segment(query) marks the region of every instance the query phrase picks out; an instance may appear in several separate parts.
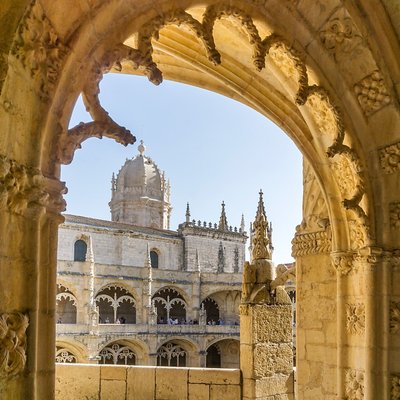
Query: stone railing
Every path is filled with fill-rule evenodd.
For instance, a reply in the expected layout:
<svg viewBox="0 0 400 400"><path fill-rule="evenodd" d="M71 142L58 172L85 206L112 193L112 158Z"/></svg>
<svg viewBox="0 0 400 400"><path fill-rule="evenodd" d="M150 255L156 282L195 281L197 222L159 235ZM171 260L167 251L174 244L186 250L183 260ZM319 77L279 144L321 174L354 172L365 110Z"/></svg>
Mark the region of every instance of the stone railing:
<svg viewBox="0 0 400 400"><path fill-rule="evenodd" d="M164 334L168 333L175 334L199 334L210 333L232 335L239 335L240 331L240 327L236 325L176 325L160 324L156 325L138 324L99 324L95 329L101 334L116 334L149 333L156 333L156 332ZM74 334L89 333L91 327L86 324L57 324L56 329L57 335L68 334Z"/></svg>
<svg viewBox="0 0 400 400"><path fill-rule="evenodd" d="M138 399L143 400L194 400L198 399L211 400L241 400L241 381L240 370L234 369L171 368L165 367L129 366L71 364L56 364L56 400L78 400L82 399L101 400L111 399L118 400Z"/></svg>

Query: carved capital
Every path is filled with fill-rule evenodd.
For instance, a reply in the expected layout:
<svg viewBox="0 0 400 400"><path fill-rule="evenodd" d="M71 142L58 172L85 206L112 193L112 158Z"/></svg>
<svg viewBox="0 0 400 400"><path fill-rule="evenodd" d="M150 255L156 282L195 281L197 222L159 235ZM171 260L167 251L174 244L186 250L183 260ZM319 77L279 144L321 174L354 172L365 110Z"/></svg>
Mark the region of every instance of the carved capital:
<svg viewBox="0 0 400 400"><path fill-rule="evenodd" d="M355 335L360 335L364 333L365 329L365 305L362 303L350 303L346 305L346 328L349 333Z"/></svg>
<svg viewBox="0 0 400 400"><path fill-rule="evenodd" d="M383 78L379 70L376 70L370 74L354 85L354 91L357 98L359 102L361 108L366 116L370 116L371 115L385 106L391 103L391 99L389 94L386 88Z"/></svg>
<svg viewBox="0 0 400 400"><path fill-rule="evenodd" d="M356 270L354 263L354 254L352 253L335 253L331 254L332 264L333 266L340 275L344 275L344 276L348 275Z"/></svg>
<svg viewBox="0 0 400 400"><path fill-rule="evenodd" d="M390 305L390 332L393 334L400 332L400 302L398 302L392 301Z"/></svg>
<svg viewBox="0 0 400 400"><path fill-rule="evenodd" d="M27 316L19 312L17 312L0 314L0 377L7 378L20 374L24 370L26 362L26 331L29 321Z"/></svg>
<svg viewBox="0 0 400 400"><path fill-rule="evenodd" d="M398 171L400 168L400 142L396 143L383 148L379 149L379 158L381 167L384 172L388 174Z"/></svg>
<svg viewBox="0 0 400 400"><path fill-rule="evenodd" d="M49 20L45 14L39 2L34 1L25 14L23 20L20 24L15 37L11 53L16 59L20 61L23 67L37 83L37 90L42 100L48 100L57 83L60 75L61 68L68 50Z"/></svg>
<svg viewBox="0 0 400 400"><path fill-rule="evenodd" d="M364 400L364 373L365 372L351 369L347 369L345 373L345 387L346 399L351 400Z"/></svg>

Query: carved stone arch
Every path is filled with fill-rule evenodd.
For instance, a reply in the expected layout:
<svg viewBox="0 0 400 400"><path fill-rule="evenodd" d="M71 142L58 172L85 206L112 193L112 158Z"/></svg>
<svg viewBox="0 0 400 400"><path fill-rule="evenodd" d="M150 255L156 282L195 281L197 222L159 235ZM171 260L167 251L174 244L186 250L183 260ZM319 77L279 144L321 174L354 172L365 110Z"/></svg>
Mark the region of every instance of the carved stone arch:
<svg viewBox="0 0 400 400"><path fill-rule="evenodd" d="M72 339L68 338L58 338L56 341L56 348L65 349L71 352L76 358L76 362L79 363L83 363L87 362L88 358L88 350L85 345Z"/></svg>
<svg viewBox="0 0 400 400"><path fill-rule="evenodd" d="M199 352L199 345L193 340L186 337L185 338L172 336L167 339L169 340L159 340L155 353L158 353L161 348L170 344L174 346L178 346L184 350L186 354L185 355L185 366L193 366L198 364ZM159 365L165 365L164 363ZM173 349L168 349L171 350Z"/></svg>
<svg viewBox="0 0 400 400"><path fill-rule="evenodd" d="M113 337L102 343L101 343L99 351L104 348L112 346L113 343L117 343L123 346L127 346L132 349L135 354L136 360L136 364L146 365L148 361L150 352L149 347L147 343L137 338L128 338L121 336L113 335Z"/></svg>
<svg viewBox="0 0 400 400"><path fill-rule="evenodd" d="M224 337L222 338L214 339L207 344L206 353L207 351L207 367L226 368L239 368L240 341L231 337Z"/></svg>
<svg viewBox="0 0 400 400"><path fill-rule="evenodd" d="M78 301L75 295L69 288L69 286L64 285L58 281L57 285L56 304L56 319L57 323L70 324L75 324L77 321Z"/></svg>

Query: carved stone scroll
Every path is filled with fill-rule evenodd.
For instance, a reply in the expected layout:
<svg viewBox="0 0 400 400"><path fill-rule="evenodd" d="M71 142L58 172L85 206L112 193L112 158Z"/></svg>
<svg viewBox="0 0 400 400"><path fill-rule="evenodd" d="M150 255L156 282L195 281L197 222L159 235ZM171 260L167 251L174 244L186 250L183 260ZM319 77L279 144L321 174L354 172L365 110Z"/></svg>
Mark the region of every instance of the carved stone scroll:
<svg viewBox="0 0 400 400"><path fill-rule="evenodd" d="M0 314L0 378L9 378L19 374L24 370L26 362L26 330L29 323L27 315L17 312L12 313L6 313Z"/></svg>
<svg viewBox="0 0 400 400"><path fill-rule="evenodd" d="M360 335L364 333L365 329L365 308L364 304L360 303L355 303L353 304L346 304L346 328L349 333L355 335Z"/></svg>
<svg viewBox="0 0 400 400"><path fill-rule="evenodd" d="M354 91L356 95L361 107L366 117L371 115L385 106L391 103L391 99L386 87L382 76L379 70L377 70L372 73L364 78L360 81L354 85Z"/></svg>
<svg viewBox="0 0 400 400"><path fill-rule="evenodd" d="M351 369L347 369L345 376L345 387L346 399L351 400L364 400L364 372Z"/></svg>
<svg viewBox="0 0 400 400"><path fill-rule="evenodd" d="M19 26L11 52L22 64L25 69L28 70L32 78L38 82L39 95L43 100L47 100L54 89L58 81L63 60L67 52L67 47L63 44L61 39L44 12L39 2L33 2L26 12L23 22Z"/></svg>

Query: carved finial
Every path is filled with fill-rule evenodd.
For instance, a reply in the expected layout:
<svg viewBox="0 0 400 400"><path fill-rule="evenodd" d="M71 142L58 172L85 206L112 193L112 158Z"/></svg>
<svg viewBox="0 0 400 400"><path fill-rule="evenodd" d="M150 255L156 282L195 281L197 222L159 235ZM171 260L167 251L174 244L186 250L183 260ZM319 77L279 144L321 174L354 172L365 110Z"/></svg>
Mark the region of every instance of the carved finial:
<svg viewBox="0 0 400 400"><path fill-rule="evenodd" d="M140 156L143 156L146 149L146 146L145 148L143 140L141 140L139 146L138 145L138 150L140 154Z"/></svg>
<svg viewBox="0 0 400 400"><path fill-rule="evenodd" d="M116 184L115 175L114 173L112 174L111 187L112 193L114 193L116 189Z"/></svg>
<svg viewBox="0 0 400 400"><path fill-rule="evenodd" d="M260 189L259 196L259 200L258 207L256 215L255 220L252 227L252 263L256 260L263 259L271 259L270 245L269 234L269 229L269 225L266 217L262 191Z"/></svg>
<svg viewBox="0 0 400 400"><path fill-rule="evenodd" d="M240 232L243 233L245 232L245 224L244 215L243 213L241 217Z"/></svg>
<svg viewBox="0 0 400 400"><path fill-rule="evenodd" d="M228 229L227 217L226 216L225 209L225 205L224 200L221 205L222 206L220 219L219 222L218 229L224 231Z"/></svg>
<svg viewBox="0 0 400 400"><path fill-rule="evenodd" d="M187 204L186 211L186 215L185 213L186 219L186 223L190 223L190 215L191 217L190 213L189 202Z"/></svg>
<svg viewBox="0 0 400 400"><path fill-rule="evenodd" d="M145 262L145 266L148 270L148 280L151 281L152 281L152 271L151 260L149 246L147 243L146 257Z"/></svg>

